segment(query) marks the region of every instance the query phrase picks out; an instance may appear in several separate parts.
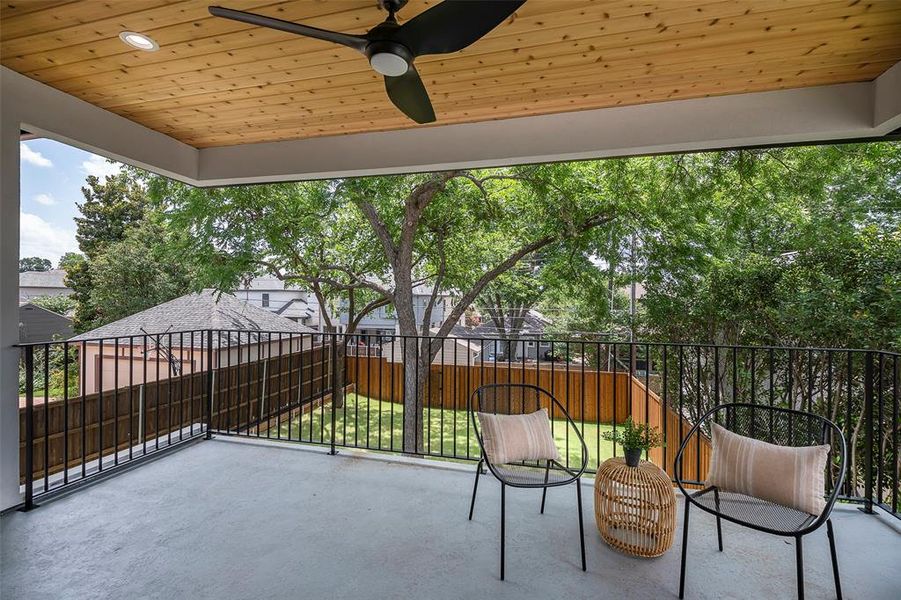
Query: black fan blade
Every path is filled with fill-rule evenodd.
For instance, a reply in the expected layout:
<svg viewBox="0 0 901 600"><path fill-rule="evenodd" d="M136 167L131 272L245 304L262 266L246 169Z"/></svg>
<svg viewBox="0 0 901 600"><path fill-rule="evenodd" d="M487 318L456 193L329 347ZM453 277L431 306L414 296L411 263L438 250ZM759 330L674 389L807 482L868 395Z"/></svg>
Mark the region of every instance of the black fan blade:
<svg viewBox="0 0 901 600"><path fill-rule="evenodd" d="M416 56L457 52L465 48L478 40L500 24L524 4L526 0L481 0L477 2L447 0L423 12L401 26L392 39L404 45Z"/></svg>
<svg viewBox="0 0 901 600"><path fill-rule="evenodd" d="M385 76L385 83L387 94L396 107L413 120L420 124L434 122L436 118L428 94L420 77L412 63L407 72L403 75L396 77Z"/></svg>
<svg viewBox="0 0 901 600"><path fill-rule="evenodd" d="M209 11L212 15L237 21L278 30L340 44L362 52L368 43L366 38L359 36L330 31L279 19L242 11L215 6L210 6Z"/></svg>

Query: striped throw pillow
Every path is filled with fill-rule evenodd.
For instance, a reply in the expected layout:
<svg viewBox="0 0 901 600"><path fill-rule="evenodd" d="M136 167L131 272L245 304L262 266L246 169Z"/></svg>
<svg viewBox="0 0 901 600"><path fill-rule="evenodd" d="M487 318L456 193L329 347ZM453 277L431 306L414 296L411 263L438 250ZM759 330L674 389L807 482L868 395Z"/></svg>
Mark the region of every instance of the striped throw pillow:
<svg viewBox="0 0 901 600"><path fill-rule="evenodd" d="M712 422L712 455L706 485L716 487L723 491L736 492L799 510L812 515L819 515L825 508L824 492L825 488L825 469L829 451L829 445L799 447L780 446L736 434Z"/></svg>
<svg viewBox="0 0 901 600"><path fill-rule="evenodd" d="M512 463L527 460L559 460L560 456L551 434L550 423L547 410L543 408L533 413L522 415L504 415L477 412L485 452L489 461L494 464Z"/></svg>

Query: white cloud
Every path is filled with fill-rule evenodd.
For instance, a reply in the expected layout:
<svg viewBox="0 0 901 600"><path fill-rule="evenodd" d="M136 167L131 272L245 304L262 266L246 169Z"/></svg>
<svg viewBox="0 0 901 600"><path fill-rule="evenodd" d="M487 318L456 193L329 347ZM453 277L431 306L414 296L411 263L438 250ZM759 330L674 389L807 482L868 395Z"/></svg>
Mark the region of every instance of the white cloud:
<svg viewBox="0 0 901 600"><path fill-rule="evenodd" d="M75 252L79 251L74 229L65 229L52 224L36 215L22 212L20 216L20 256L24 257L31 256L37 256L50 259L55 265L61 256L67 252Z"/></svg>
<svg viewBox="0 0 901 600"><path fill-rule="evenodd" d="M52 167L53 165L52 161L44 156L39 152L32 149L25 143L20 143L20 156L23 161L39 167Z"/></svg>
<svg viewBox="0 0 901 600"><path fill-rule="evenodd" d="M51 206L57 203L55 199L52 194L41 193L35 196L33 200L37 203L44 206Z"/></svg>
<svg viewBox="0 0 901 600"><path fill-rule="evenodd" d="M88 160L82 162L82 170L88 175L92 175L104 180L106 176L118 174L121 168L120 163L110 162L105 158L96 154L92 154Z"/></svg>

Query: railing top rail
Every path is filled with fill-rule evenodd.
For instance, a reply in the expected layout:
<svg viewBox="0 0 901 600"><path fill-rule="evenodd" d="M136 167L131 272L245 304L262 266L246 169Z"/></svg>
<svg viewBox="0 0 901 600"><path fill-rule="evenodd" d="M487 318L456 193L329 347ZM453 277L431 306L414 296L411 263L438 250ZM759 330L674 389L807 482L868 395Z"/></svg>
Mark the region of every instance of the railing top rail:
<svg viewBox="0 0 901 600"><path fill-rule="evenodd" d="M114 335L79 339L55 340L50 340L38 342L22 342L12 345L20 348L67 344L74 347L82 344L100 342L106 342L118 340L141 340L145 338L152 339L158 338L168 340L170 336L176 340L180 335L185 336L192 334L202 336L210 332L217 333L233 333L280 336L284 339L288 337L303 337L321 335L328 335L317 332L278 331L235 329L196 329L187 330L156 332L143 332L127 335Z"/></svg>
<svg viewBox="0 0 901 600"><path fill-rule="evenodd" d="M529 335L508 338L493 336L427 336L407 334L374 334L323 332L312 331L308 332L268 330L226 329L215 328L156 332L144 332L127 335L110 336L71 340L51 340L40 342L16 343L14 347L37 347L68 344L72 346L87 343L149 338L164 338L191 335L203 335L209 332L224 334L253 334L259 336L280 336L284 339L290 337L321 336L325 338L362 338L391 340L424 339L463 341L478 344L489 342L525 342L538 340L551 344L561 344L591 347L599 345L627 347L650 348L671 347L680 348L717 348L730 350L783 351L795 351L825 353L875 353L890 356L901 357L901 351L872 348L850 348L772 345L724 344L708 342L630 341L606 339L591 340L575 338L561 338Z"/></svg>

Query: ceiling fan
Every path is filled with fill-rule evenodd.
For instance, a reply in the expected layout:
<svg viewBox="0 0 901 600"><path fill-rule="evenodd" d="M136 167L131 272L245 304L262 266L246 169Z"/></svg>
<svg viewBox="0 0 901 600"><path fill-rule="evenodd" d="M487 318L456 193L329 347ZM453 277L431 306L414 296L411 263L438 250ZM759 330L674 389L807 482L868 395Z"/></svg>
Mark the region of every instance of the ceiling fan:
<svg viewBox="0 0 901 600"><path fill-rule="evenodd" d="M413 63L416 58L424 55L453 53L468 47L500 24L524 4L526 0L484 0L474 1L446 0L414 17L402 25L397 22L395 15L409 0L377 0L379 6L388 12L387 19L364 34L358 35L335 32L252 13L210 5L209 11L212 15L336 43L355 49L367 57L373 69L384 76L388 98L407 116L418 123L428 123L437 120L424 85Z"/></svg>

